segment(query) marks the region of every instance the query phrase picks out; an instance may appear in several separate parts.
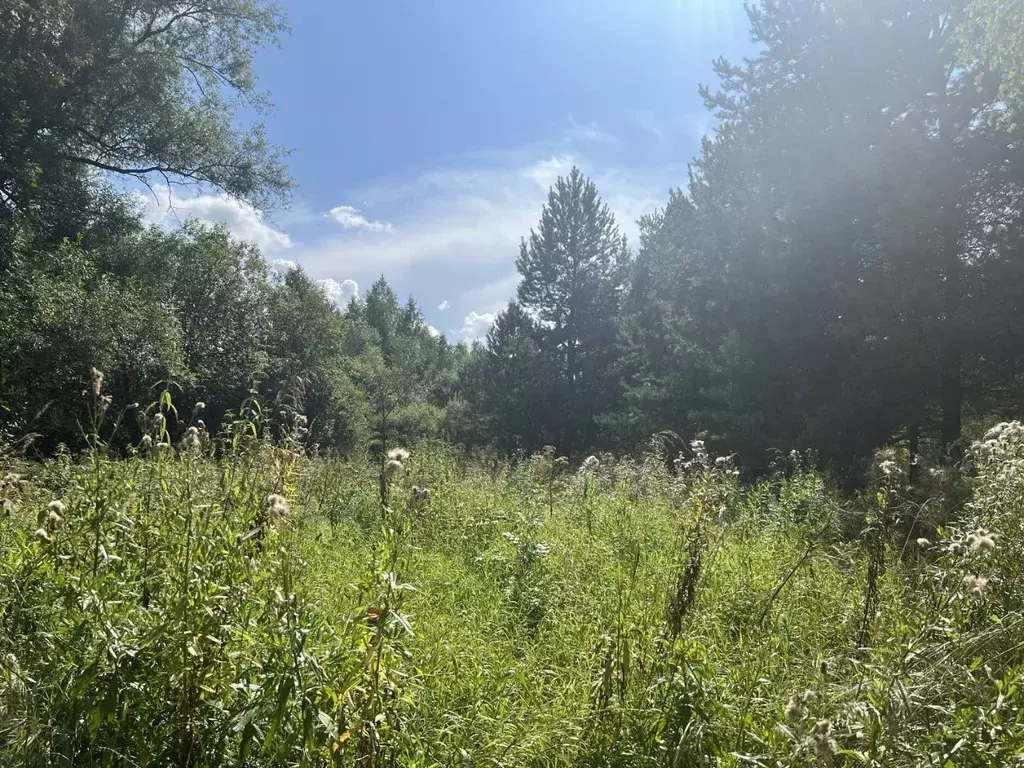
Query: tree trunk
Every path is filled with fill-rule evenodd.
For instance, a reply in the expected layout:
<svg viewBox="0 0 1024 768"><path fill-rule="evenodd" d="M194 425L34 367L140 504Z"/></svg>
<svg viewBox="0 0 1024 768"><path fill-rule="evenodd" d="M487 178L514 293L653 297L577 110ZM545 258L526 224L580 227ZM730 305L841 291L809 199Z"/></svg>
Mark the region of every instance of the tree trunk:
<svg viewBox="0 0 1024 768"><path fill-rule="evenodd" d="M941 319L939 343L939 378L941 418L940 434L945 456L950 463L957 464L962 458L961 439L963 390L962 383L962 346L959 324L959 317L962 298L962 265L959 251L962 213L958 204L961 182L955 155L954 125L950 113L952 108L947 94L940 105L939 124L939 140L942 150L942 160L949 168L948 190L943 206L943 222L941 236L940 271L942 279ZM944 87L948 83L948 76L944 76Z"/></svg>

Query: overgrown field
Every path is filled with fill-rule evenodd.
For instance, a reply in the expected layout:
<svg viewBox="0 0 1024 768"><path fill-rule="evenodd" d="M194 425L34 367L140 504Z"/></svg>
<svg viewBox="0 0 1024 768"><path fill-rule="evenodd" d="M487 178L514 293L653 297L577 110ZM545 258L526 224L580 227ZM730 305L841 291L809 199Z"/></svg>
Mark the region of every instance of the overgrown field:
<svg viewBox="0 0 1024 768"><path fill-rule="evenodd" d="M697 442L674 464L660 450L630 461L601 456L577 467L547 452L515 465L468 463L443 446L421 446L389 463L343 462L305 456L287 437L272 444L252 422L239 421L214 441L200 428L169 446L162 416L149 414L150 430L132 457L115 459L97 436L86 454L34 463L8 461L1 491L9 514L0 527L0 764L29 766L316 766L742 766L982 766L1014 764L1024 749L1021 696L1024 427L1004 424L972 449L971 493L958 505L938 494L954 483L932 476L911 490L898 454L881 462L876 488L842 500L795 456L758 485L741 485L729 459L710 457Z"/></svg>

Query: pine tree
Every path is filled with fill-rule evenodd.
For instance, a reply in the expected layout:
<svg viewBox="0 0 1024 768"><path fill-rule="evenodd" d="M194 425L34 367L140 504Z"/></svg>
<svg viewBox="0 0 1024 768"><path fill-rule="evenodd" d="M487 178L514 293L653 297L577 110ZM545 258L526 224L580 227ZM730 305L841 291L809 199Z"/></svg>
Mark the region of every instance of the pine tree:
<svg viewBox="0 0 1024 768"><path fill-rule="evenodd" d="M516 266L523 278L517 293L523 311L537 319L536 345L553 372L551 391L545 394L548 401L556 404L557 422L553 426L559 448L570 453L591 447L597 438L594 417L608 409L618 393L617 382L606 376L615 353L615 317L629 259L625 239L621 237L609 208L599 199L596 185L574 167L568 176L559 178L550 192L538 229L522 242Z"/></svg>

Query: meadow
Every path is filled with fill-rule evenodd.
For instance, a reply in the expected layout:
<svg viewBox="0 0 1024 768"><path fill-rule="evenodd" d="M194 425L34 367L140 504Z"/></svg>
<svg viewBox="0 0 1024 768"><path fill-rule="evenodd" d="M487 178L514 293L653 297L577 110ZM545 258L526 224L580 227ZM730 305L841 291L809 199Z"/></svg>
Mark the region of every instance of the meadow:
<svg viewBox="0 0 1024 768"><path fill-rule="evenodd" d="M842 496L798 454L780 458L769 478L743 483L731 457L712 457L698 440L677 455L658 440L637 458L597 456L575 464L549 450L514 462L468 458L441 443L397 448L381 459L342 460L313 456L301 447L304 417L282 410L274 428L254 404L214 436L201 423L202 410L178 414L168 399L123 418L138 421L144 436L126 451L110 447L115 428L98 394L86 451L35 461L5 457L0 492L7 515L0 526L0 764L27 766L980 766L1016 764L1024 750L1021 696L1024 426L1000 424L972 447L963 477L927 469L909 486L905 455L881 453L871 488ZM190 427L172 444L166 426L171 419Z"/></svg>

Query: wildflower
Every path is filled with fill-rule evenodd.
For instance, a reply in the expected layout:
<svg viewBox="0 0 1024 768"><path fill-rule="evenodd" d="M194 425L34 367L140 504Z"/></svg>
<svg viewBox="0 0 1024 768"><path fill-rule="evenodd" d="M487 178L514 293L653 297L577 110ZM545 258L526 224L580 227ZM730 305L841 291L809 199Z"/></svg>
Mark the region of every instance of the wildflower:
<svg viewBox="0 0 1024 768"><path fill-rule="evenodd" d="M94 367L91 369L91 388L93 396L98 398L101 394L104 375L101 371Z"/></svg>
<svg viewBox="0 0 1024 768"><path fill-rule="evenodd" d="M182 449L189 452L198 452L201 448L201 442L198 429L196 426L189 426L182 440Z"/></svg>
<svg viewBox="0 0 1024 768"><path fill-rule="evenodd" d="M397 447L387 451L387 458L392 461L403 462L409 459L410 453L406 448Z"/></svg>
<svg viewBox="0 0 1024 768"><path fill-rule="evenodd" d="M202 401L197 401L194 407L194 412L202 411L206 408L206 404Z"/></svg>
<svg viewBox="0 0 1024 768"><path fill-rule="evenodd" d="M898 466L896 462L892 460L884 460L877 466L882 475L887 477L896 473L898 469Z"/></svg>
<svg viewBox="0 0 1024 768"><path fill-rule="evenodd" d="M403 465L399 460L392 459L385 464L384 473L387 478L390 478L405 469Z"/></svg>
<svg viewBox="0 0 1024 768"><path fill-rule="evenodd" d="M828 720L820 720L815 724L811 734L811 744L818 759L827 765L832 765L834 760L834 756L838 746L832 736L832 723Z"/></svg>
<svg viewBox="0 0 1024 768"><path fill-rule="evenodd" d="M427 504L430 500L430 492L429 488L424 487L412 486L411 493L414 503L421 504Z"/></svg>
<svg viewBox="0 0 1024 768"><path fill-rule="evenodd" d="M916 545L922 548L926 548L930 546L931 542L926 538L923 537L916 539Z"/></svg>
<svg viewBox="0 0 1024 768"><path fill-rule="evenodd" d="M600 463L596 456L591 455L586 458L583 463L581 467L583 471L591 471L595 470L599 467Z"/></svg>
<svg viewBox="0 0 1024 768"><path fill-rule="evenodd" d="M289 506L284 497L278 494L269 494L266 500L267 507L270 517L274 519L285 517L289 511Z"/></svg>
<svg viewBox="0 0 1024 768"><path fill-rule="evenodd" d="M44 528L39 528L34 532L33 536L36 541L42 544L50 544L52 540L48 532Z"/></svg>
<svg viewBox="0 0 1024 768"><path fill-rule="evenodd" d="M9 498L2 498L0 501L0 514L4 517L9 517L13 514L14 508L14 504Z"/></svg>
<svg viewBox="0 0 1024 768"><path fill-rule="evenodd" d="M158 452L162 452L170 450L170 444L164 441L160 441L155 443L155 448Z"/></svg>
<svg viewBox="0 0 1024 768"><path fill-rule="evenodd" d="M157 412L152 419L152 425L153 429L158 430L162 428L165 421L165 417L163 413Z"/></svg>
<svg viewBox="0 0 1024 768"><path fill-rule="evenodd" d="M141 443L142 447L148 450L152 447L152 440L151 436L147 434L142 437Z"/></svg>
<svg viewBox="0 0 1024 768"><path fill-rule="evenodd" d="M47 515L46 522L46 526L49 531L55 531L62 521L62 517L56 511L52 511Z"/></svg>
<svg viewBox="0 0 1024 768"><path fill-rule="evenodd" d="M197 419L196 426L197 426L199 430L205 430L206 426L203 420L199 419L198 421Z"/></svg>
<svg viewBox="0 0 1024 768"><path fill-rule="evenodd" d="M969 547L972 552L987 552L995 549L995 541L994 537L983 530L978 530L971 534L968 538L967 542Z"/></svg>
<svg viewBox="0 0 1024 768"><path fill-rule="evenodd" d="M968 595L973 599L979 602L983 602L986 598L989 579L985 577L972 575L968 575L964 577L963 583Z"/></svg>
<svg viewBox="0 0 1024 768"><path fill-rule="evenodd" d="M295 418L295 422L300 426L304 426L308 424L308 418L302 414L298 414Z"/></svg>

